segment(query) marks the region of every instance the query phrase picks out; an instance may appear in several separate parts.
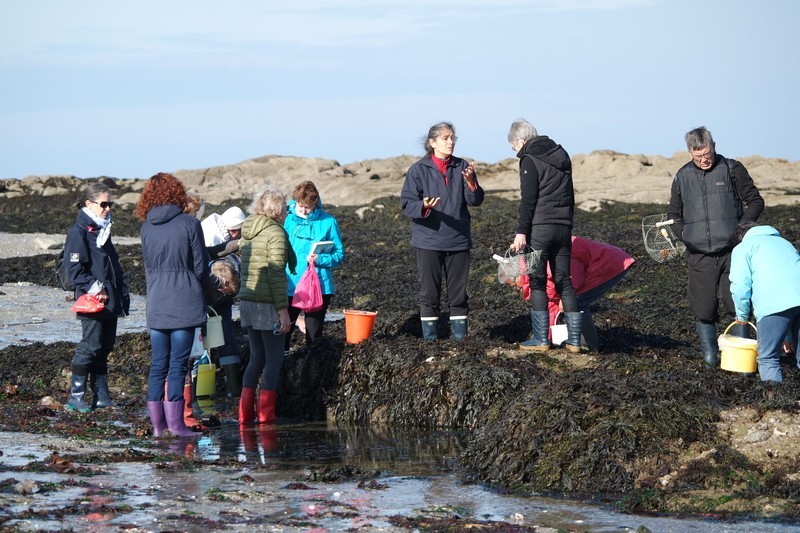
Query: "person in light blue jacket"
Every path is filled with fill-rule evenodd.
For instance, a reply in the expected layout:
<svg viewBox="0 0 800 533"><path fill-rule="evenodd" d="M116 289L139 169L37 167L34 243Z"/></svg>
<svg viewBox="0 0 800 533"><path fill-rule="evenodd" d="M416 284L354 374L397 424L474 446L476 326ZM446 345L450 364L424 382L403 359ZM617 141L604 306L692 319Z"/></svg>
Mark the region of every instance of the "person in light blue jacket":
<svg viewBox="0 0 800 533"><path fill-rule="evenodd" d="M789 332L796 340L800 332L800 256L792 243L783 238L774 227L763 225L758 227L754 222L746 221L738 225L734 238L739 244L732 250L730 276L731 291L736 311L737 322L744 324L752 311L756 319L758 343L757 364L762 381L782 381L780 357L784 340ZM796 362L800 368L800 357Z"/></svg>
<svg viewBox="0 0 800 533"><path fill-rule="evenodd" d="M336 219L322 209L319 192L314 183L310 181L303 181L293 190L292 199L288 205L288 213L283 226L289 237L290 243L298 259L298 263L295 274L287 270L288 284L289 316L294 325L302 310L291 305L297 284L310 263L314 263L319 279L322 293L323 307L317 311L304 313L306 344L310 346L322 338L325 317L335 291L333 280L332 269L338 267L344 259L344 249L342 244L340 231ZM315 242L332 241L328 249L314 254L311 253ZM291 332L285 336L285 354L288 354L292 337Z"/></svg>

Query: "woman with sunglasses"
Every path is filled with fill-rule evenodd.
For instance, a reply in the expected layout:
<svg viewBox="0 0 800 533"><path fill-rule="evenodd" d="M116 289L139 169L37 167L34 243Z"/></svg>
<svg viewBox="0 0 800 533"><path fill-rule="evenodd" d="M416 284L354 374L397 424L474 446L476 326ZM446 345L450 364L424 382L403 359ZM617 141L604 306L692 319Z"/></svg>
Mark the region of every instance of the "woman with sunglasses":
<svg viewBox="0 0 800 533"><path fill-rule="evenodd" d="M128 315L130 302L128 289L116 250L111 240L111 189L103 183L93 183L84 188L76 205L79 210L76 222L69 230L65 241L64 252L67 276L75 284L75 298L88 293L105 306L97 313L76 313L82 328L82 340L77 344L71 366L72 374L70 398L65 407L69 410L83 412L111 406L107 377L108 371L108 356L115 344L118 317ZM85 397L87 378L93 394L91 404L86 404Z"/></svg>
<svg viewBox="0 0 800 533"><path fill-rule="evenodd" d="M268 184L256 194L249 209L250 214L243 223L240 242L241 268L239 293L241 326L247 328L250 348L249 361L243 376L239 410L239 424L270 423L275 421L276 393L284 357L284 337L290 331L291 325L288 309L288 286L286 272L287 265L290 272L295 273L297 261L283 226L287 211L287 196L282 190ZM256 388L261 378L261 384L256 406Z"/></svg>

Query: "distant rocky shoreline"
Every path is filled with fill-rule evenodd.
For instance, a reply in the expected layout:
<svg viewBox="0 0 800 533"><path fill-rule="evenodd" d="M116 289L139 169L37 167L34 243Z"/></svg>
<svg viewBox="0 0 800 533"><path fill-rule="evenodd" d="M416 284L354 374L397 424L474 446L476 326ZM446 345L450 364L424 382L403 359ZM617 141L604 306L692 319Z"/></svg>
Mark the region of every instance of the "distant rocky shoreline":
<svg viewBox="0 0 800 533"><path fill-rule="evenodd" d="M290 192L299 181L311 180L316 183L326 204L345 206L365 205L379 198L398 196L407 170L419 157L407 155L383 159L368 160L344 165L329 159L269 155L233 164L200 169L173 171L191 191L200 195L212 205L249 197L260 184L270 181ZM677 170L690 159L687 152L678 152L671 157L624 154L608 150L573 155L573 171L577 205L586 210L598 209L603 201L666 204L669 198L671 180ZM800 202L800 163L780 159L752 156L739 159L749 170L768 205L792 205ZM0 199L9 199L26 195L50 196L77 192L82 185L82 179L74 176L46 175L0 180ZM480 182L487 192L511 199L518 198L518 159L511 158L492 164L475 162ZM116 180L125 186L125 192L115 199L122 204L134 204L146 179Z"/></svg>

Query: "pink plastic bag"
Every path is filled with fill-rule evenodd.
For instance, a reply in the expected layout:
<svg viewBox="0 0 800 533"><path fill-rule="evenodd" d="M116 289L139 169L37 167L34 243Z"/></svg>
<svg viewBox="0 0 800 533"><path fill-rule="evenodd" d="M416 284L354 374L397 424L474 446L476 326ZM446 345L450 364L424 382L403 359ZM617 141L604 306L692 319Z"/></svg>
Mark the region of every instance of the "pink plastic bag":
<svg viewBox="0 0 800 533"><path fill-rule="evenodd" d="M314 262L311 262L297 284L292 301L292 306L300 309L306 312L312 312L322 310L323 304L320 281L316 270Z"/></svg>

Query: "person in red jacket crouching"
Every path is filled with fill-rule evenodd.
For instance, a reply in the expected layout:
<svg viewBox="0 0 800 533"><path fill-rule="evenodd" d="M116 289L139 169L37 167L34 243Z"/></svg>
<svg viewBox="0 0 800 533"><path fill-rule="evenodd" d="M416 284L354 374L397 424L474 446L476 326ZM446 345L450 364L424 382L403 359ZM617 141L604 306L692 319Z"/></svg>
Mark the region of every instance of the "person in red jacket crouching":
<svg viewBox="0 0 800 533"><path fill-rule="evenodd" d="M577 297L579 309L583 313L582 322L582 337L589 351L599 351L598 334L592 318L591 305L616 286L628 273L635 260L622 249L612 245L583 238L576 236L572 236L570 275ZM561 311L561 301L554 284L552 275L548 265L546 289L549 303L550 324L555 324L558 315Z"/></svg>

